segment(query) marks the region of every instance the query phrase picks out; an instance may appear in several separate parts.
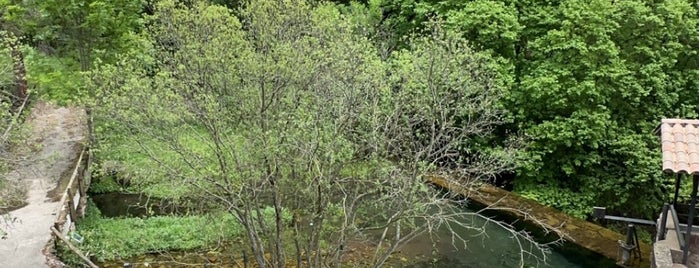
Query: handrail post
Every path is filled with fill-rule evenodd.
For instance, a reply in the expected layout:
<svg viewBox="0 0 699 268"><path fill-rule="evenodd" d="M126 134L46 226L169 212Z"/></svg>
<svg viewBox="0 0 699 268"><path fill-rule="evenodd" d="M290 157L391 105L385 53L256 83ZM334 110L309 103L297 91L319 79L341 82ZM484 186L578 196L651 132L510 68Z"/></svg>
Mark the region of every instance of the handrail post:
<svg viewBox="0 0 699 268"><path fill-rule="evenodd" d="M67 191L68 195L68 199L67 201L69 209L68 211L70 216L70 222L75 223L77 222L77 214L75 205L73 200L74 198L75 193L72 192L70 188L68 188Z"/></svg>
<svg viewBox="0 0 699 268"><path fill-rule="evenodd" d="M679 194L679 189L681 185L682 175L681 173L678 173L676 177L675 186L674 196L673 199L673 206L677 206L677 202Z"/></svg>
<svg viewBox="0 0 699 268"><path fill-rule="evenodd" d="M684 238L681 231L678 217L674 206L670 206L671 214L676 232L675 232L677 236L678 240L679 245L680 243L680 248L683 249L685 248L685 243Z"/></svg>
<svg viewBox="0 0 699 268"><path fill-rule="evenodd" d="M693 222L695 214L697 199L697 193L699 181L699 175L693 175L692 191L691 196L691 200L689 209L688 228L686 235L686 240L685 238L686 245L683 251L683 255L682 264L687 264L689 252L689 248L692 244L691 237L693 226Z"/></svg>
<svg viewBox="0 0 699 268"><path fill-rule="evenodd" d="M656 237L656 241L663 240L665 240L666 236L667 219L668 215L669 206L671 206L667 203L666 202L663 206L660 222L660 223Z"/></svg>

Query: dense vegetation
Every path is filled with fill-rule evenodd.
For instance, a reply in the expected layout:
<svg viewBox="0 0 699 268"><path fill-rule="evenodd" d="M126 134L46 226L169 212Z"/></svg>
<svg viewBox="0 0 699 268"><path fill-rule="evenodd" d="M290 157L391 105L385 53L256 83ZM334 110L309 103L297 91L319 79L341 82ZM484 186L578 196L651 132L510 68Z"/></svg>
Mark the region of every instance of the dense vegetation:
<svg viewBox="0 0 699 268"><path fill-rule="evenodd" d="M242 231L239 224L229 215L213 215L205 216L201 215L185 216L159 216L144 218L104 218L95 206L91 204L88 208L87 217L81 221L80 234L84 240L81 248L96 257L98 261L111 260L118 258L126 258L167 250L179 251L208 249L217 246L217 242L222 240L227 241L233 238L240 237Z"/></svg>
<svg viewBox="0 0 699 268"><path fill-rule="evenodd" d="M545 204L557 207L578 216L584 216L592 205L602 205L621 212L651 216L665 197L667 181L661 176L659 146L653 131L663 117L695 118L698 114L699 60L697 49L699 44L697 2L681 0L661 1L628 0L618 1L527 1L517 0L495 1L487 0L461 1L388 0L385 4L383 26L400 36L406 33L423 31L428 18L439 18L452 28L462 31L475 47L490 54L500 62L500 75L507 81L508 89L502 105L507 108L509 123L502 129L502 133L523 133L531 143L521 154L514 184L516 190ZM498 134L493 141L503 139Z"/></svg>
<svg viewBox="0 0 699 268"><path fill-rule="evenodd" d="M260 266L282 267L291 262L315 267L342 264L346 255L345 246L355 243L376 243L376 249L362 265L382 265L400 246L416 236L445 224L462 225L460 214L453 201L423 183L424 176L444 171L472 181L505 170L511 158L503 149L466 154L469 140L487 134L500 122L501 110L497 102L502 95L502 85L491 76L492 63L486 55L472 52L460 35L442 30L436 22L431 35L411 37L405 48L382 56L354 19L331 3L312 4L301 1L252 1L234 13L228 8L200 3L186 4L163 0L156 4L141 37L144 42L115 64L98 66L88 74L96 122L103 170L119 177L145 193L175 200L198 200L200 207L232 214L242 227L244 244ZM269 208L275 214L272 221L261 220L260 215ZM284 220L284 214L292 215L290 223Z"/></svg>
<svg viewBox="0 0 699 268"><path fill-rule="evenodd" d="M0 112L0 147L0 174L6 173L22 151L17 144L22 143L21 133L22 128L20 123L22 114L28 102L28 98L26 74L23 62L23 52L22 47L17 36L7 32L0 31ZM22 205L24 202L24 184L13 181L8 181L4 176L0 178L0 212ZM3 234L2 229L0 227L0 234Z"/></svg>
<svg viewBox="0 0 699 268"><path fill-rule="evenodd" d="M416 179L426 172L449 169L466 178L505 178L521 194L579 217L586 217L592 206L607 206L612 212L652 217L668 195L669 182L660 172L660 146L652 131L663 117L697 118L699 110L699 2L688 0L565 0L543 1L515 0L373 0L360 2L302 3L259 1L209 1L174 1L104 0L40 1L0 0L1 67L12 62L9 38L19 37L30 84L40 96L64 103L79 102L94 108L101 171L118 177L122 190L141 191L153 196L202 202L235 215L244 224L250 241L295 241L280 229L268 229L269 237L255 237L255 229L270 227L254 223L252 210L274 207L281 216L286 209L294 210L298 221L308 221L325 212L301 209L299 203L340 211L341 194L379 189L377 195L398 187L417 197L388 202L390 194L373 200L402 212L406 205L435 199L414 180L381 180L387 176ZM4 96L16 95L11 69L0 69L0 109L9 111L14 104ZM320 229L292 230L314 234L305 249L317 250L329 231ZM353 216L328 213L331 226ZM0 113L1 131L13 120L12 113ZM271 244L275 258L283 259L286 250ZM337 181L351 180L352 189L343 189ZM407 230L420 224L411 221Z"/></svg>

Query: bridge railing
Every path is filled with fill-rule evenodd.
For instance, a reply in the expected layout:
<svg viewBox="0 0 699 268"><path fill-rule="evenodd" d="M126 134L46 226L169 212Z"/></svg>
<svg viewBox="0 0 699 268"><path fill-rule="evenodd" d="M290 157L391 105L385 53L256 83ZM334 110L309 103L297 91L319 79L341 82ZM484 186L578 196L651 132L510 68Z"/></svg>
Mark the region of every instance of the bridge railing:
<svg viewBox="0 0 699 268"><path fill-rule="evenodd" d="M72 174L61 197L57 217L50 230L53 235L50 242L53 242L54 247L58 246L59 240L64 242L70 250L74 252L90 267L97 267L89 258L82 254L78 248L73 245L70 238L80 240L79 236L69 236L68 233L74 229L78 219L84 217L87 204L87 192L92 180L91 170L93 155L89 145L93 142L92 129L93 119L88 109L87 116L88 133L85 144L77 160L76 160Z"/></svg>
<svg viewBox="0 0 699 268"><path fill-rule="evenodd" d="M69 231L73 229L77 219L83 217L85 209L87 197L86 191L90 184L91 176L90 167L92 159L90 150L87 147L82 150L76 162L71 176L62 195L60 202L60 208L58 212L57 217L53 225L56 229L65 235Z"/></svg>

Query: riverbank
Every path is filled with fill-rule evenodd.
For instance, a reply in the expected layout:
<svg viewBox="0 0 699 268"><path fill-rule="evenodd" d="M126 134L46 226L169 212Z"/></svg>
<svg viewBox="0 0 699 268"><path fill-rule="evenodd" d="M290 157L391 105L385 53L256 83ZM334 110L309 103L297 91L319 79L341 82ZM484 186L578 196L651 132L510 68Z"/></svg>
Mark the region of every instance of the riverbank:
<svg viewBox="0 0 699 268"><path fill-rule="evenodd" d="M596 224L573 217L555 209L541 205L534 201L490 185L484 184L478 188L470 188L464 187L457 183L451 182L448 178L434 176L427 179L432 184L448 190L453 193L467 197L471 200L507 214L521 218L532 223L547 226L556 230L561 234L565 240L572 242L586 249L612 259L617 259L618 241L625 241L625 236ZM642 260L637 260L628 267L650 267L651 246L641 241L640 245Z"/></svg>

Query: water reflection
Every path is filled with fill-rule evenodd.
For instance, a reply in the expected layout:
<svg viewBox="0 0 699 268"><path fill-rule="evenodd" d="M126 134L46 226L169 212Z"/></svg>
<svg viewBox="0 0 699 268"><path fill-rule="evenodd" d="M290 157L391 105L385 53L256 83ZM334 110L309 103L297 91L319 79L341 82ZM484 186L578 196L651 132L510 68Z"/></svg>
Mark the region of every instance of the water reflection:
<svg viewBox="0 0 699 268"><path fill-rule="evenodd" d="M502 227L477 215L464 216L463 220L469 227L456 226L452 225L451 229L459 236L454 238L450 229L444 226L431 235L426 234L417 238L404 246L401 253L411 256L421 256L423 260L406 266L411 268L432 267L466 267L473 268L510 267L569 268L588 267L588 265L573 262L555 250L548 253L543 253L532 243L520 236L516 235ZM607 267L611 263L614 268L613 262L607 260L607 264L596 263L593 267Z"/></svg>

